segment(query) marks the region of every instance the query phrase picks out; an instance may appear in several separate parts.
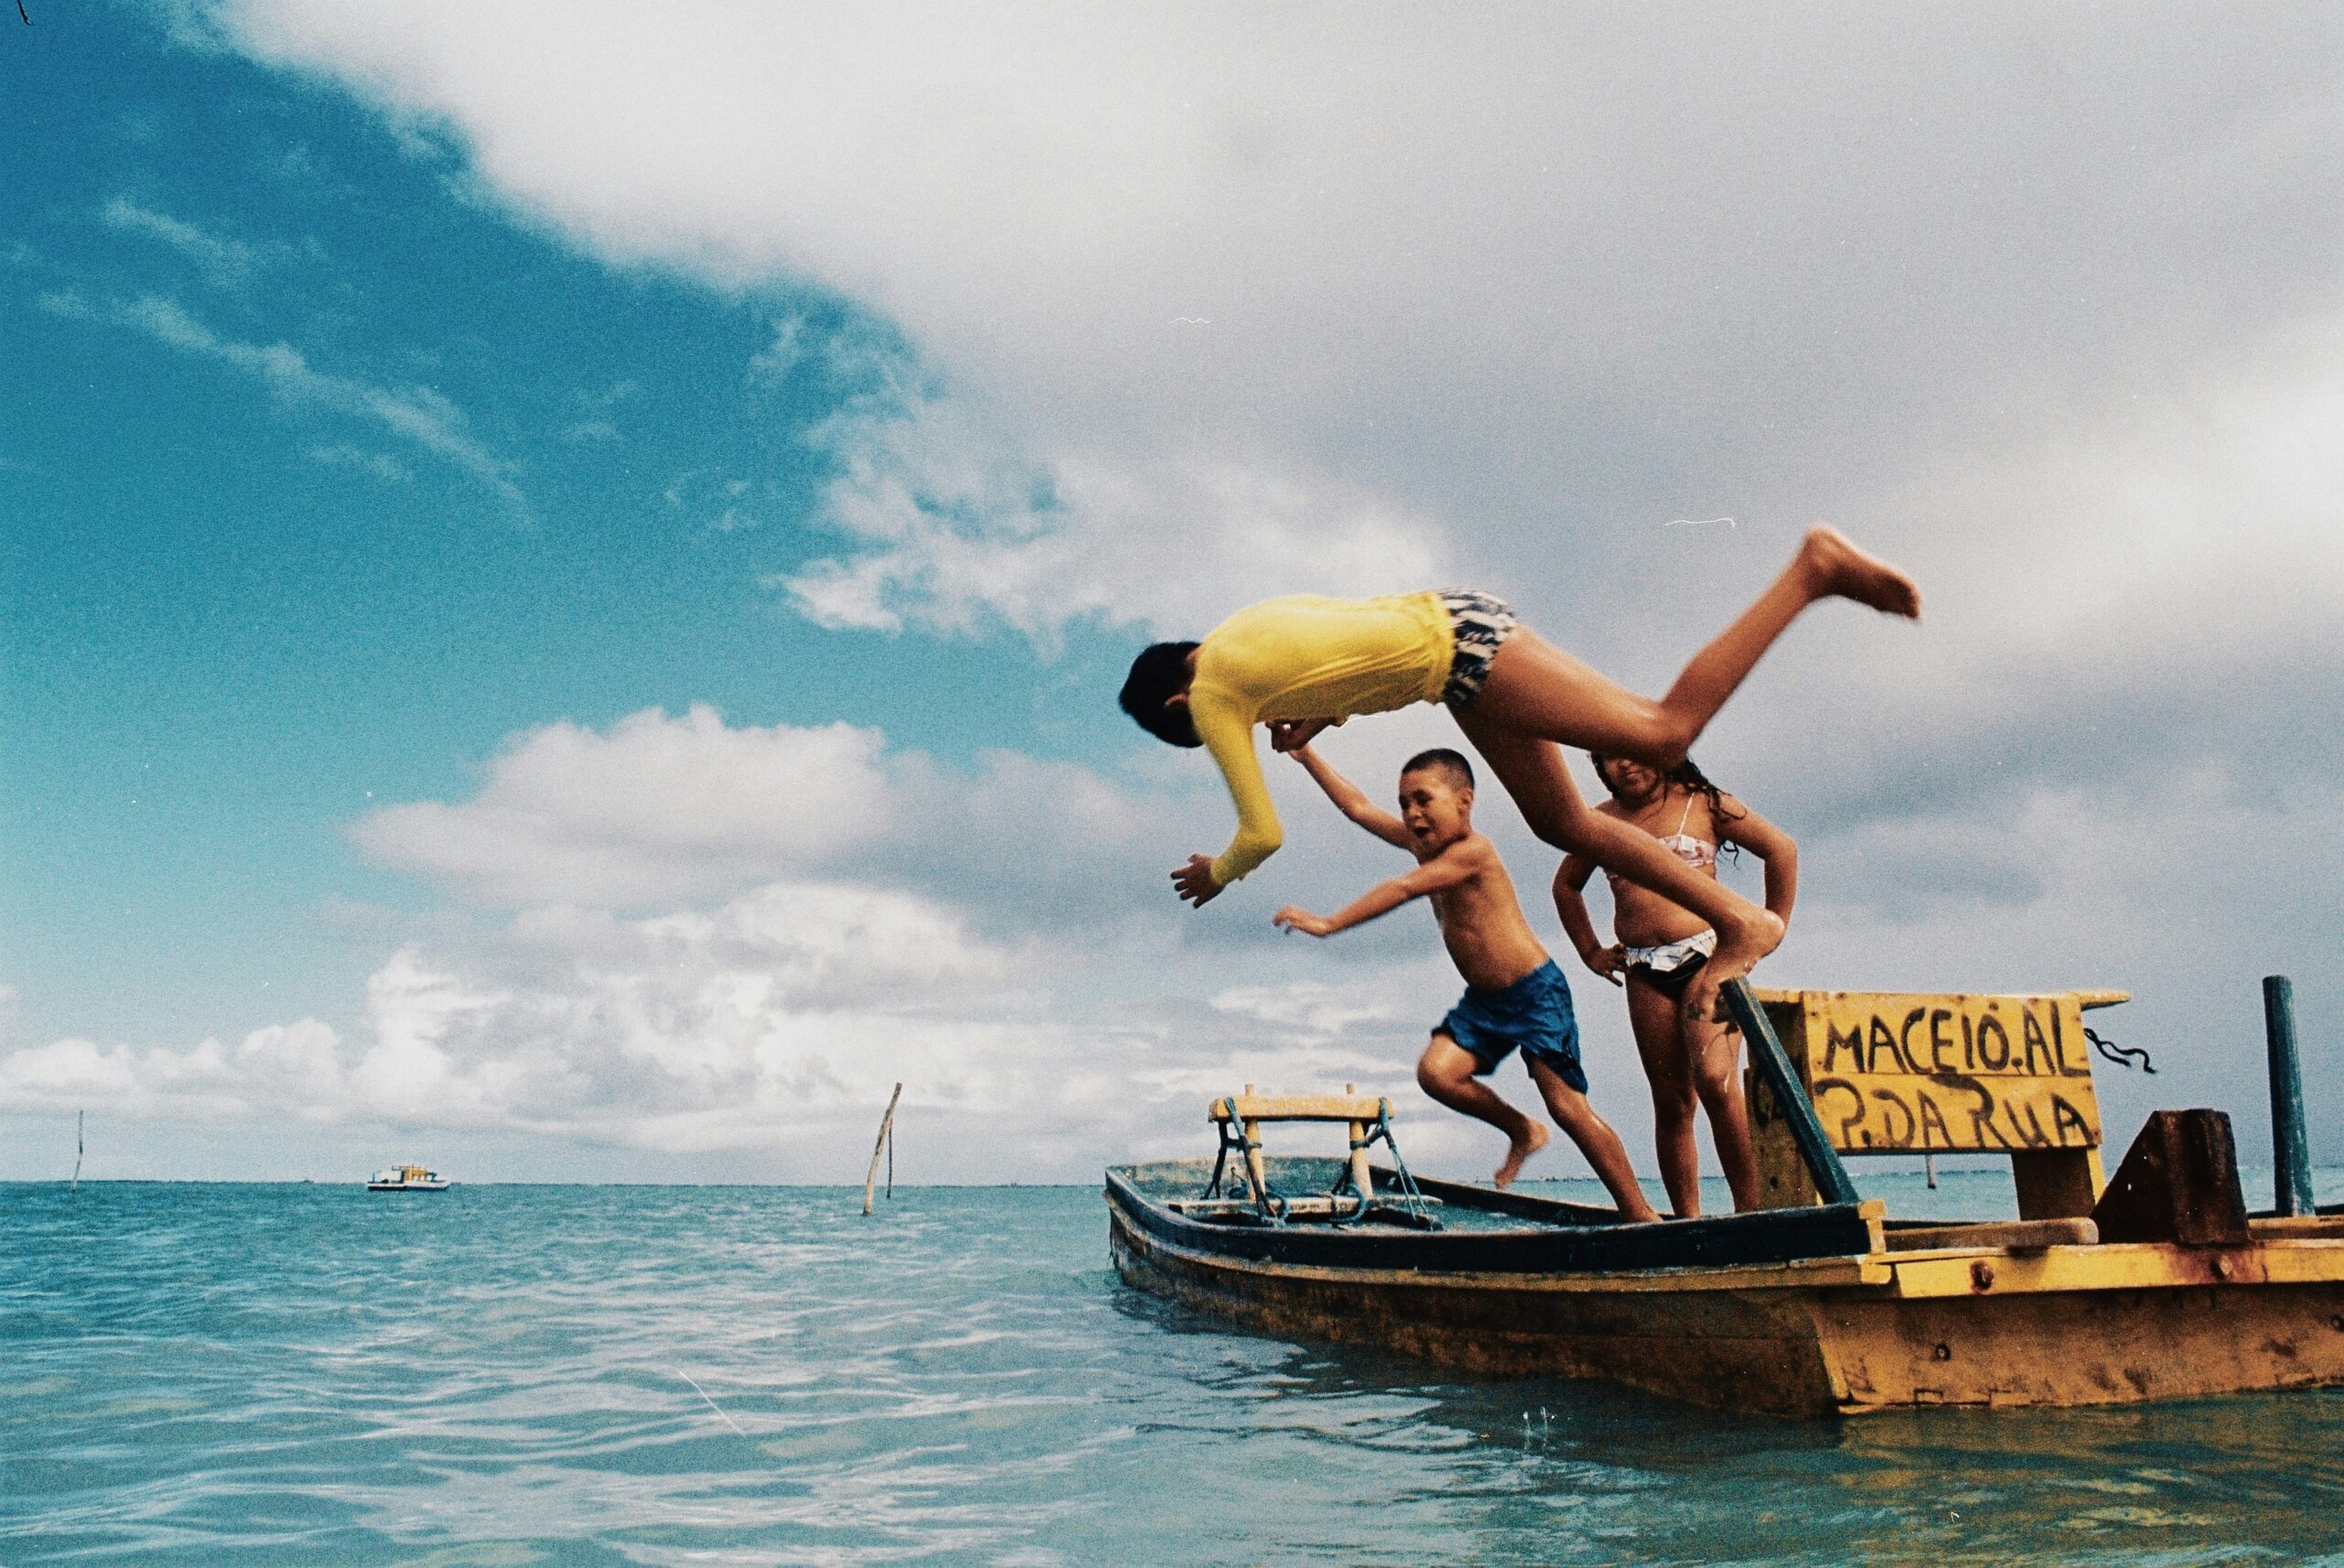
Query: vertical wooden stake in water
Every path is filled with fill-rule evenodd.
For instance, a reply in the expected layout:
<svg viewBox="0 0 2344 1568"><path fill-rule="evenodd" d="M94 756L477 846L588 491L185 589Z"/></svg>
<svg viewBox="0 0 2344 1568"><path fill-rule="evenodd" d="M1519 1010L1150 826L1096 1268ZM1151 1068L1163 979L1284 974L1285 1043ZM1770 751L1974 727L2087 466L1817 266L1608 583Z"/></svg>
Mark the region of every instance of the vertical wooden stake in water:
<svg viewBox="0 0 2344 1568"><path fill-rule="evenodd" d="M1349 1157L1351 1178L1362 1204L1362 1214L1373 1195L1371 1164L1365 1144L1369 1130L1367 1124L1360 1120L1351 1120L1348 1125L1351 1148ZM1347 1097L1355 1095L1355 1086L1346 1083L1344 1092Z"/></svg>
<svg viewBox="0 0 2344 1568"><path fill-rule="evenodd" d="M903 1086L899 1081L895 1087L879 1130L866 1180L863 1196L863 1213L867 1217L873 1214L874 1191L878 1168L883 1151L887 1149L891 1139L893 1119Z"/></svg>
<svg viewBox="0 0 2344 1568"><path fill-rule="evenodd" d="M77 1143L76 1161L69 1194L77 1193L79 1173L82 1164L84 1151L84 1127L85 1110L77 1110Z"/></svg>
<svg viewBox="0 0 2344 1568"><path fill-rule="evenodd" d="M2292 1003L2292 985L2288 977L2273 975L2263 979L2274 1159L2275 1212L2284 1217L2313 1214L2314 1197Z"/></svg>
<svg viewBox="0 0 2344 1568"><path fill-rule="evenodd" d="M1934 1153L1925 1153L1925 1172L1928 1189L1936 1190L1937 1186L1937 1175L1934 1166Z"/></svg>

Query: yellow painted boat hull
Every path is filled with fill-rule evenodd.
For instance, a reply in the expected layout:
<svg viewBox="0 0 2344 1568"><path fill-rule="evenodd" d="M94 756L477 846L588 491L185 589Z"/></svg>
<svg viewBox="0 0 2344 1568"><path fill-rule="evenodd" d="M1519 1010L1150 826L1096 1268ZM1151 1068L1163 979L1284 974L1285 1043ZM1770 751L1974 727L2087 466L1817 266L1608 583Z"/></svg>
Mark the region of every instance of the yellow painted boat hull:
<svg viewBox="0 0 2344 1568"><path fill-rule="evenodd" d="M1928 1406L2080 1406L2259 1390L2344 1385L2344 1221L2259 1223L2250 1245L2208 1249L2159 1244L1947 1248L1766 1264L1580 1274L1447 1273L1259 1261L1179 1244L1149 1229L1111 1198L1111 1250L1126 1282L1274 1334L1369 1344L1482 1376L1601 1379L1709 1407L1796 1416L1829 1416Z"/></svg>

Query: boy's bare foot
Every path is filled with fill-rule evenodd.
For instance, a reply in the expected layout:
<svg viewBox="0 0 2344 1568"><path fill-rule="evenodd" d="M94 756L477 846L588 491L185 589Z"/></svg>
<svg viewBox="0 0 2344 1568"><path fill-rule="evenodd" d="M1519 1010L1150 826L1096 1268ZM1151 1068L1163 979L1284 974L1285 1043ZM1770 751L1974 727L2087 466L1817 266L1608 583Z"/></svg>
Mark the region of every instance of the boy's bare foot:
<svg viewBox="0 0 2344 1568"><path fill-rule="evenodd" d="M1524 1136L1511 1143L1507 1156L1498 1168L1492 1184L1501 1189L1507 1187L1514 1181L1527 1160L1540 1151L1549 1141L1550 1135L1541 1124L1525 1119Z"/></svg>
<svg viewBox="0 0 2344 1568"><path fill-rule="evenodd" d="M1724 1022L1719 993L1726 980L1745 978L1758 961L1771 953L1784 939L1785 925L1769 911L1755 907L1746 919L1718 923L1718 944L1710 957L1694 976L1687 988L1685 1005L1689 1018Z"/></svg>
<svg viewBox="0 0 2344 1568"><path fill-rule="evenodd" d="M1815 582L1818 597L1831 595L1846 597L1882 611L1917 620L1921 610L1921 597L1916 585L1904 573L1858 548L1835 528L1818 523L1807 530L1800 554Z"/></svg>

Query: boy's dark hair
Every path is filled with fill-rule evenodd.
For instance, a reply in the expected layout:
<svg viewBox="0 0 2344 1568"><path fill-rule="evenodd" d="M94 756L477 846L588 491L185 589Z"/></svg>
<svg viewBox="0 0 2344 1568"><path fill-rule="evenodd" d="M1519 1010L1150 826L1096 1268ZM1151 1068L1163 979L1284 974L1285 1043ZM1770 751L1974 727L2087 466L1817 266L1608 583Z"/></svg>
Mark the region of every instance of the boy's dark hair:
<svg viewBox="0 0 2344 1568"><path fill-rule="evenodd" d="M1436 748L1419 752L1408 760L1401 771L1402 777L1410 773L1430 769L1438 769L1448 773L1455 782L1469 789L1477 787L1473 772L1467 758L1454 749Z"/></svg>
<svg viewBox="0 0 2344 1568"><path fill-rule="evenodd" d="M1134 659L1118 698L1123 710L1143 728L1160 740L1176 746L1193 748L1202 745L1187 706L1169 706L1168 699L1188 687L1191 678L1188 657L1199 646L1199 642L1158 642L1143 650Z"/></svg>

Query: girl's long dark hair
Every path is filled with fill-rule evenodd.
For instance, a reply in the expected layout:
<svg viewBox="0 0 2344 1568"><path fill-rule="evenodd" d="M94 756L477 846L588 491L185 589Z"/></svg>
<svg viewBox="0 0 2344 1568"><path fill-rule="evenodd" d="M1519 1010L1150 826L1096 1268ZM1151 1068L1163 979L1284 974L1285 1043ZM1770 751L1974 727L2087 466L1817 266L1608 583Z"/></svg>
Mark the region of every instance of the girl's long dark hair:
<svg viewBox="0 0 2344 1568"><path fill-rule="evenodd" d="M1666 786L1676 786L1707 798L1714 824L1736 820L1747 815L1746 811L1728 809L1720 787L1708 778L1688 755L1677 765L1661 775L1665 794ZM1590 752L1590 759L1608 792L1612 786L1605 765L1615 759ZM1739 846L1721 842L1722 852L1738 860Z"/></svg>

